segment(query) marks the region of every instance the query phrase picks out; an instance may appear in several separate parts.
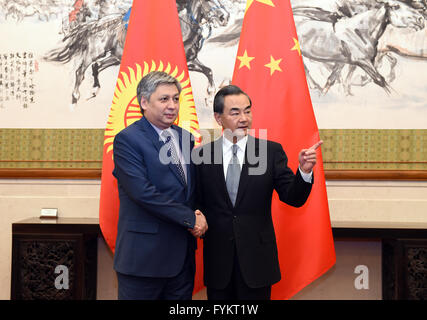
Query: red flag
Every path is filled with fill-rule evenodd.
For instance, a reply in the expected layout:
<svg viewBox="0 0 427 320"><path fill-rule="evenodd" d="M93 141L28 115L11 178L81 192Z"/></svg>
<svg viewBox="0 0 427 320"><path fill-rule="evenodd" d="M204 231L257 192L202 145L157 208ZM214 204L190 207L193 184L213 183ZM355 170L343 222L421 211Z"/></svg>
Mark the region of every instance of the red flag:
<svg viewBox="0 0 427 320"><path fill-rule="evenodd" d="M243 89L251 98L253 105L253 129L267 129L267 139L281 143L289 159L288 165L295 171L298 167L298 155L301 150L310 147L320 140L317 126L310 98L290 3L289 0L248 0L240 40L232 83ZM276 193L273 198L272 211L277 239L282 277L281 281L272 287L272 299L288 299L304 287L326 272L335 262L335 253L331 229L322 158L318 148L318 161L314 171L314 184L307 203L301 208L293 208L279 201Z"/></svg>
<svg viewBox="0 0 427 320"><path fill-rule="evenodd" d="M99 222L104 237L109 247L114 253L117 230L119 203L117 182L112 173L114 167L113 158L113 141L116 134L129 125L141 118L140 107L137 100L136 93L137 84L143 76L152 71L165 71L179 80L183 89L180 96L180 108L179 115L175 123L191 132L198 141L200 137L199 128L187 66L177 9L175 0L163 0L161 1L134 1L132 7L126 39L118 78L104 138L103 163L101 185ZM125 20L118 30L117 35L119 40L125 31Z"/></svg>

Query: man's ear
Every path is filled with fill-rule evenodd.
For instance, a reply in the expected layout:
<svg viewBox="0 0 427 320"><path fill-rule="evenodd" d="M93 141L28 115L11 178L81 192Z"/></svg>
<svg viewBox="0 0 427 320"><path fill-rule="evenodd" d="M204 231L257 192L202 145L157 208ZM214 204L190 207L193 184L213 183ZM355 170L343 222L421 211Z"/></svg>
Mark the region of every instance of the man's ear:
<svg viewBox="0 0 427 320"><path fill-rule="evenodd" d="M142 97L141 98L141 102L140 106L144 111L144 113L147 109L148 104L148 100L146 98Z"/></svg>
<svg viewBox="0 0 427 320"><path fill-rule="evenodd" d="M222 126L222 122L221 117L222 114L215 112L214 115L214 117L216 121L218 124L218 125Z"/></svg>

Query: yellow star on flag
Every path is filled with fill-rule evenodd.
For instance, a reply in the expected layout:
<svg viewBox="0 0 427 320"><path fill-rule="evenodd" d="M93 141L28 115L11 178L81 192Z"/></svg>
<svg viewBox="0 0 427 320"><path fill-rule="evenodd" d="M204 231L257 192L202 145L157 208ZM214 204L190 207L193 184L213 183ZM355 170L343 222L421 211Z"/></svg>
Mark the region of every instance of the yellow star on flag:
<svg viewBox="0 0 427 320"><path fill-rule="evenodd" d="M291 51L296 50L298 51L300 57L301 55L301 50L299 42L297 39L293 38L294 43L294 47L291 48Z"/></svg>
<svg viewBox="0 0 427 320"><path fill-rule="evenodd" d="M265 4L270 6L275 7L275 6L272 0L247 0L247 4L245 12L247 11L254 1L256 1L260 3Z"/></svg>
<svg viewBox="0 0 427 320"><path fill-rule="evenodd" d="M282 70L279 65L282 59L277 59L277 60L272 57L274 56L270 56L270 63L266 64L265 67L270 68L270 75L272 75L275 71L279 71L282 72Z"/></svg>
<svg viewBox="0 0 427 320"><path fill-rule="evenodd" d="M245 66L249 69L250 69L250 62L256 57L252 57L248 56L247 51L246 49L244 53L242 56L238 56L237 58L240 62L239 69Z"/></svg>

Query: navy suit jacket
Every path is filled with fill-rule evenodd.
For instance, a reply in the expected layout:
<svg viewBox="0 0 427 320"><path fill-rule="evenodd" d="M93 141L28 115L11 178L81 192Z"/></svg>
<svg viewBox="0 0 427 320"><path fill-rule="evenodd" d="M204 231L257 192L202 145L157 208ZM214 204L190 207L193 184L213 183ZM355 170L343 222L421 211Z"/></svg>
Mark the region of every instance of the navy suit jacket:
<svg viewBox="0 0 427 320"><path fill-rule="evenodd" d="M187 229L194 227L195 220L194 207L195 169L193 164L187 164L187 184L183 183L180 178L176 166L172 164L164 164L160 161L159 154L164 143L159 139L159 135L148 121L144 117L118 133L114 141L114 167L113 175L117 178L120 204L119 218L114 261L114 269L118 272L125 274L143 277L172 277L177 275L182 269L188 248L194 251L196 244L195 239ZM182 152L184 156L188 156L191 150L185 150L194 146L194 141L189 132L174 125L170 127L178 132ZM183 136L184 140L184 151L182 148Z"/></svg>

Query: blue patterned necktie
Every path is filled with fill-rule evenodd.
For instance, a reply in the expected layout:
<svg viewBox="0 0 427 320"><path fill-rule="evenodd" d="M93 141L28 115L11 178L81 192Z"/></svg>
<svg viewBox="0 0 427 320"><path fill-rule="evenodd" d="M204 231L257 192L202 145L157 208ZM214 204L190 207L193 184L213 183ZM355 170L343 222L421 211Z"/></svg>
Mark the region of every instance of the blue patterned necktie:
<svg viewBox="0 0 427 320"><path fill-rule="evenodd" d="M178 171L183 182L186 184L186 179L184 171L181 163L178 156L174 143L172 139L172 135L168 132L167 131L163 131L162 135L165 139L165 143L168 147L168 156L172 158L172 162L171 163L177 167Z"/></svg>
<svg viewBox="0 0 427 320"><path fill-rule="evenodd" d="M233 153L232 158L228 166L226 177L226 185L229 196L231 201L234 207L236 201L239 184L241 169L237 155L238 146L234 143L232 147L232 151Z"/></svg>

